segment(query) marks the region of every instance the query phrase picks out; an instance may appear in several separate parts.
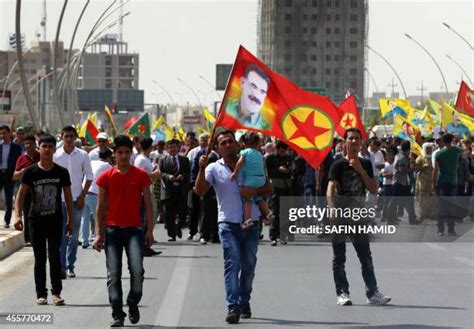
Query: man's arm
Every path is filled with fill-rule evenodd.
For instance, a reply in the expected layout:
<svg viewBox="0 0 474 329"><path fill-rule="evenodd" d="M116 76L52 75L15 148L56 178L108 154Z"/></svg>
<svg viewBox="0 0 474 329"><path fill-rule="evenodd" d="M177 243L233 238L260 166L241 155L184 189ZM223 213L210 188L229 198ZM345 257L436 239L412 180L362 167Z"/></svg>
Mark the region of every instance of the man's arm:
<svg viewBox="0 0 474 329"><path fill-rule="evenodd" d="M195 184L195 193L200 196L204 196L210 187L212 185L207 181L205 179L205 168L207 164L208 160L208 156L204 155L200 157L199 162L199 169Z"/></svg>
<svg viewBox="0 0 474 329"><path fill-rule="evenodd" d="M433 193L436 193L436 184L438 176L439 166L438 160L437 162L435 159L435 164L432 172L431 183L431 185Z"/></svg>
<svg viewBox="0 0 474 329"><path fill-rule="evenodd" d="M21 180L24 172L25 168L22 169L17 171L14 171L14 173L12 177L12 181L16 181Z"/></svg>
<svg viewBox="0 0 474 329"><path fill-rule="evenodd" d="M26 195L30 189L30 186L26 184L21 184L16 198L15 205L15 210L16 220L14 224L14 226L16 230L23 231L23 215L22 213L24 201Z"/></svg>
<svg viewBox="0 0 474 329"><path fill-rule="evenodd" d="M73 199L72 195L71 188L70 186L64 186L63 189L66 206L67 216L66 231L66 235L71 236L73 232L73 225L72 221L73 217Z"/></svg>
<svg viewBox="0 0 474 329"><path fill-rule="evenodd" d="M144 200L145 212L146 219L147 225L147 230L145 236L145 245L146 247L150 247L154 244L153 231L154 226L153 215L152 204L150 190L149 186L144 186L142 190Z"/></svg>
<svg viewBox="0 0 474 329"><path fill-rule="evenodd" d="M106 202L107 191L103 188L99 186L98 201L96 211L96 229L95 227L96 234L96 238L94 242L94 248L100 252L103 247L104 243L104 226L105 210L107 205Z"/></svg>
<svg viewBox="0 0 474 329"><path fill-rule="evenodd" d="M80 210L84 207L84 203L85 197L87 194L91 185L92 181L94 178L90 159L87 153L84 158L83 170L86 181L83 189L77 200L77 206Z"/></svg>

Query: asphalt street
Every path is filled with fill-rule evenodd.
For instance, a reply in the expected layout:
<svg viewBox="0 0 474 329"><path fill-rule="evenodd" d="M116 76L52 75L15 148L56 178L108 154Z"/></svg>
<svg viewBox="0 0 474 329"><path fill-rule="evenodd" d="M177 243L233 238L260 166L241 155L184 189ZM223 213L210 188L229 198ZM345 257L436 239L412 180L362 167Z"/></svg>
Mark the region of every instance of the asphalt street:
<svg viewBox="0 0 474 329"><path fill-rule="evenodd" d="M367 306L359 262L352 246L348 246L346 270L351 287L351 295L354 306L337 307L331 268L332 252L330 244L310 240L291 243L285 246L270 247L266 230L265 238L259 246L257 269L251 303L253 314L251 319L242 320L238 326L244 328L463 328L474 328L474 245L470 242L420 243L372 243L372 250L378 284L382 292L392 297L392 302L385 306ZM224 322L225 314L222 252L219 244L200 245L197 241L189 242L180 240L174 243L160 242L153 247L163 252L160 256L145 258L145 272L144 294L140 304L141 318L139 328L215 328L230 327ZM26 247L0 262L0 313L53 313L54 325L43 325L39 328L107 328L111 318L111 311L107 298L105 255L90 249L79 249L76 267L77 278L65 280L62 295L66 302L64 307L47 306L36 306L33 276L33 257L31 247ZM167 241L162 224L154 228L159 241ZM124 264L123 290L128 293L128 270ZM3 328L16 327L2 324Z"/></svg>

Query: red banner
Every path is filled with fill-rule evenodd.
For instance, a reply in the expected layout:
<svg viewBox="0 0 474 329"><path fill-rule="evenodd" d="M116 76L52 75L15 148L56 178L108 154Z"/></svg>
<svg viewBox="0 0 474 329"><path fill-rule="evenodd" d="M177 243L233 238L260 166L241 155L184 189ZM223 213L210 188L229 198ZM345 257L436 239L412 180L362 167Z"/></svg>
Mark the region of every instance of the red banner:
<svg viewBox="0 0 474 329"><path fill-rule="evenodd" d="M457 96L456 107L462 110L467 114L471 116L474 116L474 90L470 89L468 85L463 80L462 82Z"/></svg>
<svg viewBox="0 0 474 329"><path fill-rule="evenodd" d="M339 106L339 109L343 112L340 124L337 128L336 131L340 137L343 137L346 130L350 128L358 128L361 132L363 141L367 139L367 135L364 127L359 113L354 95L351 95L343 101Z"/></svg>
<svg viewBox="0 0 474 329"><path fill-rule="evenodd" d="M302 156L312 167L317 168L331 149L334 135L341 118L341 110L326 97L303 90L282 76L270 70L262 62L241 46L238 52L215 125L237 130L242 129L255 131L278 138L286 143Z"/></svg>

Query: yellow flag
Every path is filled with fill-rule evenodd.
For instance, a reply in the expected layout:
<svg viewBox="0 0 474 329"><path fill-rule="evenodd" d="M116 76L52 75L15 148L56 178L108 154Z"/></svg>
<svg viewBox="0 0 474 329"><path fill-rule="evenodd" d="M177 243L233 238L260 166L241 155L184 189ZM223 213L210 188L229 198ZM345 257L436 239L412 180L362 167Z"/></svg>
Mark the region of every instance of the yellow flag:
<svg viewBox="0 0 474 329"><path fill-rule="evenodd" d="M443 121L442 120L442 106L435 101L430 99L429 98L428 103L437 117L439 122Z"/></svg>
<svg viewBox="0 0 474 329"><path fill-rule="evenodd" d="M414 140L415 134L416 136L417 131L420 131L419 127L416 126L411 124L403 117L397 114L395 114L394 121L394 126L393 130L394 136L400 137L401 139L408 140Z"/></svg>
<svg viewBox="0 0 474 329"><path fill-rule="evenodd" d="M407 116L408 109L407 111L407 109L410 105L410 104L409 100L401 99L379 99L379 104L381 112L381 115L383 118L390 117L396 114L403 116Z"/></svg>
<svg viewBox="0 0 474 329"><path fill-rule="evenodd" d="M98 117L97 112L95 112L91 114L88 118L97 128L98 125Z"/></svg>
<svg viewBox="0 0 474 329"><path fill-rule="evenodd" d="M422 154L422 148L417 142L413 141L412 143L411 141L411 151L418 156L421 156Z"/></svg>
<svg viewBox="0 0 474 329"><path fill-rule="evenodd" d="M155 130L159 130L164 122L164 117L162 114L159 118L154 121L152 129Z"/></svg>
<svg viewBox="0 0 474 329"><path fill-rule="evenodd" d="M442 107L441 118L441 124L442 128L446 128L448 124L453 123L454 121L454 115L453 117L454 112L456 112L454 108L452 108L449 104L444 102Z"/></svg>

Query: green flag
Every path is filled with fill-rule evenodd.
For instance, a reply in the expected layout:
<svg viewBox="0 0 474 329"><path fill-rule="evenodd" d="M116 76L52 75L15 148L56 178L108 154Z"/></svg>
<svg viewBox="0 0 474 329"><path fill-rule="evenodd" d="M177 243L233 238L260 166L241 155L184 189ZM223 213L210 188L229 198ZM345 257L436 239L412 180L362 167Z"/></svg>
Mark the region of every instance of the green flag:
<svg viewBox="0 0 474 329"><path fill-rule="evenodd" d="M146 137L151 137L151 130L149 116L148 112L145 112L136 122L129 127L128 131L128 135L132 136L139 135L143 135Z"/></svg>

